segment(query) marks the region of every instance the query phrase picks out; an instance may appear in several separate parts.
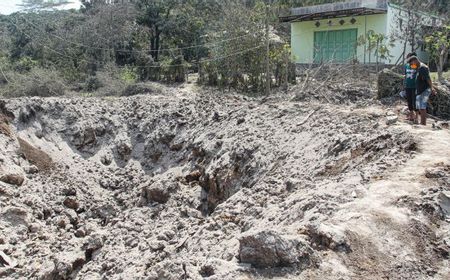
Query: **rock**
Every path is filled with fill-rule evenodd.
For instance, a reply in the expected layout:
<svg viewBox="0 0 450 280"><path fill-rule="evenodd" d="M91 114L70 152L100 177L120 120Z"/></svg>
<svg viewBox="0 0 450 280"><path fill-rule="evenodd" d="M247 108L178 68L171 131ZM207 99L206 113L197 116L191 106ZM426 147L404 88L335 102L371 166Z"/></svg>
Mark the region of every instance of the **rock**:
<svg viewBox="0 0 450 280"><path fill-rule="evenodd" d="M441 168L427 168L425 171L425 177L431 179L433 179L442 178L446 176L446 172Z"/></svg>
<svg viewBox="0 0 450 280"><path fill-rule="evenodd" d="M0 251L0 264L4 265L3 266L15 268L13 267L17 266L17 261L11 257L10 257L7 255L2 251Z"/></svg>
<svg viewBox="0 0 450 280"><path fill-rule="evenodd" d="M23 175L15 174L5 174L7 175L3 175L0 177L0 181L4 182L11 185L22 186L23 183L25 179Z"/></svg>
<svg viewBox="0 0 450 280"><path fill-rule="evenodd" d="M33 223L29 225L29 231L32 233L36 233L40 231L42 227L39 223Z"/></svg>
<svg viewBox="0 0 450 280"><path fill-rule="evenodd" d="M336 226L332 226L324 224L312 224L308 225L304 233L309 236L312 246L320 250L329 249L336 251L343 252L350 252L350 245L349 245L343 230Z"/></svg>
<svg viewBox="0 0 450 280"><path fill-rule="evenodd" d="M216 122L220 120L220 116L218 112L214 112L212 118L215 122L216 120Z"/></svg>
<svg viewBox="0 0 450 280"><path fill-rule="evenodd" d="M169 187L164 186L161 182L156 182L148 186L144 187L142 190L142 197L148 202L156 202L164 204L165 203L169 200L170 196Z"/></svg>
<svg viewBox="0 0 450 280"><path fill-rule="evenodd" d="M156 265L155 265L153 269L156 273L157 278L152 278L154 279L161 280L189 279L191 277L187 277L185 268L185 264L182 264L178 262L174 262L173 260L166 260L162 262L161 262Z"/></svg>
<svg viewBox="0 0 450 280"><path fill-rule="evenodd" d="M106 202L106 203L99 205L92 209L92 214L95 216L93 217L99 218L106 221L116 216L119 211L114 205Z"/></svg>
<svg viewBox="0 0 450 280"><path fill-rule="evenodd" d="M96 144L97 142L96 130L92 127L74 127L74 132L72 136L72 143L76 146L78 150L82 150L84 147L88 146L92 146Z"/></svg>
<svg viewBox="0 0 450 280"><path fill-rule="evenodd" d="M68 196L75 196L77 193L76 189L72 187L67 187L63 188L61 192L62 192L63 195Z"/></svg>
<svg viewBox="0 0 450 280"><path fill-rule="evenodd" d="M164 249L165 247L165 243L161 241L151 241L153 242L149 242L149 246L152 251L160 251Z"/></svg>
<svg viewBox="0 0 450 280"><path fill-rule="evenodd" d="M88 237L88 238L85 243L84 243L82 248L87 251L91 251L92 252L101 248L102 246L103 248L103 234L99 233L95 233Z"/></svg>
<svg viewBox="0 0 450 280"><path fill-rule="evenodd" d="M40 265L39 270L36 276L37 276L37 279L42 280L52 280L56 278L56 267L54 262L49 260Z"/></svg>
<svg viewBox="0 0 450 280"><path fill-rule="evenodd" d="M29 165L31 166L26 166L24 169L25 173L30 174L35 174L39 172L39 171L38 167L34 165Z"/></svg>
<svg viewBox="0 0 450 280"><path fill-rule="evenodd" d="M174 143L170 145L169 149L172 151L180 151L183 147L183 143L181 142L179 143Z"/></svg>
<svg viewBox="0 0 450 280"><path fill-rule="evenodd" d="M153 187L146 190L146 195L148 200L160 203L165 203L169 200L170 196L170 195L167 190Z"/></svg>
<svg viewBox="0 0 450 280"><path fill-rule="evenodd" d="M403 75L396 73L389 69L383 69L378 75L378 89L377 98L380 99L388 97L397 96L399 92L403 89Z"/></svg>
<svg viewBox="0 0 450 280"><path fill-rule="evenodd" d="M17 207L6 207L3 211L0 216L0 221L4 221L8 222L13 226L24 226L28 229L29 219L29 215L27 210L23 208Z"/></svg>
<svg viewBox="0 0 450 280"><path fill-rule="evenodd" d="M55 265L54 269L53 274L59 276L54 279L69 279L70 274L74 271L80 268L85 264L86 260L85 253L80 250L75 250L71 251L67 251L59 254L55 259Z"/></svg>
<svg viewBox="0 0 450 280"><path fill-rule="evenodd" d="M189 217L195 218L198 219L202 219L203 217L202 212L198 210L193 208L188 207L188 208L183 209L181 212L185 215Z"/></svg>
<svg viewBox="0 0 450 280"><path fill-rule="evenodd" d="M213 265L209 264L204 264L206 265L202 265L199 271L199 273L202 277L206 278L207 277L213 276L215 273L215 269Z"/></svg>
<svg viewBox="0 0 450 280"><path fill-rule="evenodd" d="M245 122L245 119L243 118L241 118L237 120L237 125L239 125Z"/></svg>
<svg viewBox="0 0 450 280"><path fill-rule="evenodd" d="M306 261L309 259L311 252L310 248L306 245L304 241L287 236L283 236L275 231L268 230L264 230L259 232L252 232L244 234L239 240L240 244L239 249L239 256L240 262L251 264L257 268L266 268L290 266Z"/></svg>
<svg viewBox="0 0 450 280"><path fill-rule="evenodd" d="M157 238L158 240L169 241L173 239L175 235L175 232L171 230L167 230L163 232L159 234L158 234Z"/></svg>
<svg viewBox="0 0 450 280"><path fill-rule="evenodd" d="M67 217L63 217L59 219L58 219L56 223L59 228L65 229L66 227L70 222L70 221Z"/></svg>
<svg viewBox="0 0 450 280"><path fill-rule="evenodd" d="M71 224L77 224L78 222L78 216L76 212L74 211L76 210L71 209L67 209L63 211L63 213L69 220Z"/></svg>
<svg viewBox="0 0 450 280"><path fill-rule="evenodd" d="M74 234L76 237L81 238L86 236L86 233L84 229L82 228L80 228L76 230Z"/></svg>
<svg viewBox="0 0 450 280"><path fill-rule="evenodd" d="M398 120L398 116L387 116L386 119L386 125L390 125L395 124Z"/></svg>
<svg viewBox="0 0 450 280"><path fill-rule="evenodd" d="M185 177L185 178L188 183L191 182L195 181L199 181L199 179L201 176L201 172L198 170L194 170L196 171L193 171Z"/></svg>
<svg viewBox="0 0 450 280"><path fill-rule="evenodd" d="M441 192L438 197L438 202L441 209L444 213L445 215L450 216L450 192Z"/></svg>
<svg viewBox="0 0 450 280"><path fill-rule="evenodd" d="M66 198L63 203L64 205L65 206L71 209L76 210L80 207L80 206L79 202L75 199L71 197L66 197Z"/></svg>
<svg viewBox="0 0 450 280"><path fill-rule="evenodd" d="M131 142L130 144L129 141L130 140L121 140L117 145L116 149L118 154L122 160L127 160L131 154L132 152Z"/></svg>
<svg viewBox="0 0 450 280"><path fill-rule="evenodd" d="M112 159L111 155L107 154L103 155L102 155L100 159L100 161L103 165L107 166L111 164L112 163Z"/></svg>
<svg viewBox="0 0 450 280"><path fill-rule="evenodd" d="M436 84L434 84L437 94L435 95L431 95L429 101L429 111L434 115L442 118L449 119L450 117L450 89L444 86ZM448 129L448 124L447 127Z"/></svg>

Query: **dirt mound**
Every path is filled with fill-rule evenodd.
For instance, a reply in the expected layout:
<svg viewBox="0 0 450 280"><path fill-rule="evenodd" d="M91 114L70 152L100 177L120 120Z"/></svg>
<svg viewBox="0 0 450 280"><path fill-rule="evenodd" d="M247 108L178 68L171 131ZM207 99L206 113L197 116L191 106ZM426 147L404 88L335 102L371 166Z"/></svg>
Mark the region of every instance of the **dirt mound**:
<svg viewBox="0 0 450 280"><path fill-rule="evenodd" d="M20 145L19 153L24 156L24 158L34 165L41 171L46 171L52 168L53 164L52 160L48 154L34 147L26 141L19 137L18 136L19 147Z"/></svg>
<svg viewBox="0 0 450 280"><path fill-rule="evenodd" d="M354 278L376 279L386 276L424 278L445 273L446 252L445 239L434 228L438 221L424 215L408 216L415 204L399 204L395 190L379 194L390 182L384 180L417 158L423 148L418 137L398 124L386 125L387 112L380 106L363 107L362 101L351 102L352 91L348 89L346 101L320 102L314 98L308 101L288 101L289 97L255 98L170 88L162 94L116 98L69 99L61 98L8 100L6 108L19 117L10 123L19 141L7 141L5 135L0 135L2 143L1 157L14 169L9 173L27 175L22 186L0 183L0 228L4 234L0 237L1 251L18 262L16 266L1 272L5 278L72 279L141 279L244 279L278 278L287 279L349 279ZM418 194L405 200L424 202ZM446 220L439 219L440 229L445 229ZM446 197L440 196L441 205L446 209ZM432 272L425 267L433 262Z"/></svg>

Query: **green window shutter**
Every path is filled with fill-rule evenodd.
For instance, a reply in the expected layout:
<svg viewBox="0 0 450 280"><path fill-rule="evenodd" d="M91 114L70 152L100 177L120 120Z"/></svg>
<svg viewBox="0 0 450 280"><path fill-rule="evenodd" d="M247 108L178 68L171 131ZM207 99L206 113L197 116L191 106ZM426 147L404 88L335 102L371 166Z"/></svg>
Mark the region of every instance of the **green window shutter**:
<svg viewBox="0 0 450 280"><path fill-rule="evenodd" d="M317 63L328 62L347 63L351 61L356 55L357 41L357 29L348 29L344 30L324 31L314 32L314 62Z"/></svg>

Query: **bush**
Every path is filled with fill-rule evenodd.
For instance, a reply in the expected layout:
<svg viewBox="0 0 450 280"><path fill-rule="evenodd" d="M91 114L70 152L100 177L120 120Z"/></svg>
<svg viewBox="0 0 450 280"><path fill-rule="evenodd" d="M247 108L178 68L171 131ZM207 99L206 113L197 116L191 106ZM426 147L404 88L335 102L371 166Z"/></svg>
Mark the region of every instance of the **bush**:
<svg viewBox="0 0 450 280"><path fill-rule="evenodd" d="M142 83L138 83L136 84L128 85L122 93L121 96L130 96L142 94L150 94L156 92L160 92L157 90L152 86L148 84Z"/></svg>
<svg viewBox="0 0 450 280"><path fill-rule="evenodd" d="M36 67L25 73L9 72L7 74L9 82L0 89L1 96L8 97L36 96L45 97L65 95L64 94L67 88L65 85L64 81L56 71L50 69L38 68Z"/></svg>
<svg viewBox="0 0 450 280"><path fill-rule="evenodd" d="M113 64L105 66L103 70L97 72L95 76L96 80L100 86L96 90L93 95L104 96L118 96L122 94L128 84L122 77L122 69Z"/></svg>
<svg viewBox="0 0 450 280"><path fill-rule="evenodd" d="M88 92L92 92L97 90L103 86L103 85L99 79L98 76L94 75L93 76L89 76L84 83L82 87L83 90Z"/></svg>

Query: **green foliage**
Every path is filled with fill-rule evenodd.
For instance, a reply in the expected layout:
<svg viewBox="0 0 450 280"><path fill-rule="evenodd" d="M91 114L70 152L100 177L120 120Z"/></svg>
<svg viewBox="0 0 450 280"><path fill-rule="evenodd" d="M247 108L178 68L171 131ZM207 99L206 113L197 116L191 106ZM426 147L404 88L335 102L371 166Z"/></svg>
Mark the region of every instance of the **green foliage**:
<svg viewBox="0 0 450 280"><path fill-rule="evenodd" d="M371 53L374 53L376 60L377 66L381 59L387 59L391 57L390 50L394 45L394 40L381 33L377 33L373 30L369 30L366 34L366 36L362 35L358 39L357 45L366 45L366 50L369 54L369 62Z"/></svg>
<svg viewBox="0 0 450 280"><path fill-rule="evenodd" d="M445 26L442 30L438 30L432 33L425 38L426 45L427 49L433 57L437 58L443 50L444 51L448 50L450 47L450 26Z"/></svg>
<svg viewBox="0 0 450 280"><path fill-rule="evenodd" d="M67 89L63 79L59 76L58 72L52 69L47 69L36 67L25 73L13 72L8 72L9 83L5 86L1 88L0 95L6 97L38 96L42 97L57 96L63 95Z"/></svg>
<svg viewBox="0 0 450 280"><path fill-rule="evenodd" d="M438 70L438 76L439 80L443 80L443 75L444 65L448 57L450 49L450 25L434 31L425 38L426 46L427 51L429 52L432 59L436 62Z"/></svg>
<svg viewBox="0 0 450 280"><path fill-rule="evenodd" d="M19 59L16 63L15 67L14 67L16 71L22 72L29 71L38 65L38 61L34 60L31 57L26 56L19 58Z"/></svg>
<svg viewBox="0 0 450 280"><path fill-rule="evenodd" d="M126 66L126 67L122 69L121 74L121 79L125 82L129 84L134 83L138 80L138 76L135 71L134 71L132 67Z"/></svg>
<svg viewBox="0 0 450 280"><path fill-rule="evenodd" d="M212 85L228 87L257 92L262 88L265 80L265 58L264 39L265 1L261 0L240 1L236 0L221 1L217 0L155 0L115 1L120 4L109 4L104 0L82 1L83 7L80 11L52 10L47 9L67 2L59 1L29 0L24 4L29 9L27 13L18 13L7 16L0 16L0 55L1 67L13 77L17 75L17 80L21 80L35 71L54 71L58 73L57 80L74 90L83 92L118 95L125 86L148 80L163 81L168 83L183 82L189 72L200 71L200 82ZM286 70L285 50L279 42L272 42L270 68L274 78L273 85L280 85ZM1 74L0 88L9 87L8 92L15 91L5 75ZM273 25L277 19L276 13L271 13L268 18ZM273 4L272 12L276 11L277 4ZM272 35L277 33L271 30Z"/></svg>

